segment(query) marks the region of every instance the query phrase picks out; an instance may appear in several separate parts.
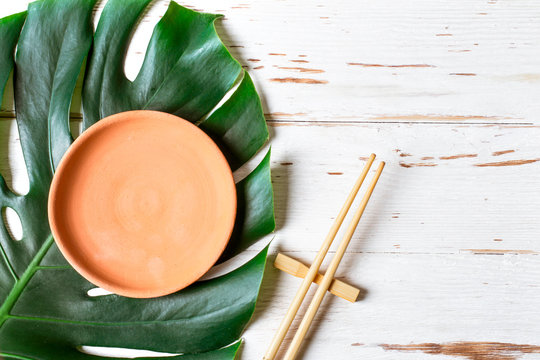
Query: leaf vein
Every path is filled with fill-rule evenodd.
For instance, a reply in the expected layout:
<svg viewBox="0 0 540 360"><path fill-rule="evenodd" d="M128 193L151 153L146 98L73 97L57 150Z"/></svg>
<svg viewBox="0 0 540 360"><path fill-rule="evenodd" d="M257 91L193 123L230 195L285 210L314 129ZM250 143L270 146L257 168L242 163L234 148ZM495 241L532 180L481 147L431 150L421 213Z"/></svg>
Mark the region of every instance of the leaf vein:
<svg viewBox="0 0 540 360"><path fill-rule="evenodd" d="M62 323L66 324L79 325L113 327L135 326L142 325L156 325L192 321L195 319L202 318L228 311L233 307L242 307L250 304L246 303L239 304L232 304L229 306L218 309L201 315L197 315L192 317L175 319L161 320L134 321L130 322L109 322L87 321L59 319L36 317L30 316L8 315L8 318L19 320L35 321L40 322Z"/></svg>
<svg viewBox="0 0 540 360"><path fill-rule="evenodd" d="M42 245L40 249L31 262L19 281L16 282L11 291L4 302L0 307L0 326L1 328L8 317L11 310L19 298L24 289L33 276L37 270L36 268L42 260L51 246L54 240L51 234L47 239Z"/></svg>
<svg viewBox="0 0 540 360"><path fill-rule="evenodd" d="M13 278L14 278L15 282L19 282L19 278L15 272L15 271L11 263L8 258L6 253L5 250L1 244L0 245L0 251L2 258L8 269Z"/></svg>
<svg viewBox="0 0 540 360"><path fill-rule="evenodd" d="M36 360L36 359L24 356L13 354L2 352L0 352L0 356L4 357L13 358L11 359L28 360Z"/></svg>
<svg viewBox="0 0 540 360"><path fill-rule="evenodd" d="M39 270L67 270L72 269L72 267L68 265L61 265L57 266L37 266L36 269Z"/></svg>

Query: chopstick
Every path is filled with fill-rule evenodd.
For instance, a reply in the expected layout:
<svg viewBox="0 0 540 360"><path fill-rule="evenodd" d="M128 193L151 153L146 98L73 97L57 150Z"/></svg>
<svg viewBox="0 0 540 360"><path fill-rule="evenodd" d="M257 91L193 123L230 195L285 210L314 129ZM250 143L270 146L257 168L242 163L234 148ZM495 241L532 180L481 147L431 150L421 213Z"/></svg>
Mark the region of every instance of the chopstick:
<svg viewBox="0 0 540 360"><path fill-rule="evenodd" d="M350 242L350 241L375 187L385 165L382 161L374 177L355 214L330 264L328 269L325 274L321 283L318 288L298 329L284 357L284 360L294 360L300 348L302 342L327 291L334 277L336 271Z"/></svg>
<svg viewBox="0 0 540 360"><path fill-rule="evenodd" d="M353 187L345 202L337 216L326 237L309 270L296 294L269 347L262 360L272 360L274 359L285 336L308 290L319 271L319 269L329 249L361 186L376 156L375 154L371 154L359 177Z"/></svg>

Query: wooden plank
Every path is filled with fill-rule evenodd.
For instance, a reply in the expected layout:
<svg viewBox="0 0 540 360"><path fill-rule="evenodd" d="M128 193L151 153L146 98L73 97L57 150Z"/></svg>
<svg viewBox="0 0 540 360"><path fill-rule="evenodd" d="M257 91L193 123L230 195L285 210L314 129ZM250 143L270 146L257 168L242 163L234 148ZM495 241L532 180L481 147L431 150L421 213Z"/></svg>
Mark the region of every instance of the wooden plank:
<svg viewBox="0 0 540 360"><path fill-rule="evenodd" d="M373 152L387 162L387 166L357 231L357 239L350 244L349 252L418 253L501 253L539 252L540 219L538 214L540 173L540 153L535 141L540 135L539 128L507 127L408 125L373 125L329 126L282 126L273 128L273 177L275 186L278 229L276 236L283 251L298 252L316 250L362 166L361 158Z"/></svg>
<svg viewBox="0 0 540 360"><path fill-rule="evenodd" d="M416 0L405 2L385 1L338 1L314 3L310 0L268 2L211 0L198 4L182 1L184 5L204 11L225 14L225 18L217 23L217 29L229 49L252 74L259 89L264 90L262 96L268 118L273 121L340 122L471 123L538 123L539 104L536 98L540 76L536 60L540 55L540 21L540 3L522 0L497 2L460 0L449 5L443 2ZM126 73L131 79L135 77L141 64L152 29L166 9L167 1L157 1L141 21L135 33L127 56ZM23 2L10 2L0 8L0 17L24 8ZM103 5L103 1L96 12L96 20Z"/></svg>
<svg viewBox="0 0 540 360"><path fill-rule="evenodd" d="M465 254L440 255L404 254L347 254L340 271L343 280L352 282L364 289L364 298L353 304L329 296L325 298L303 350L302 359L423 359L427 360L450 359L442 351L437 353L438 345L445 346L454 359L468 359L491 360L538 359L539 350L540 313L535 311L540 295L538 284L540 269L537 256L523 255L506 257ZM246 340L241 359L260 359L281 319L301 280L289 276L269 267L255 315L245 335ZM488 346L484 355L473 356L480 343L507 343L503 349L516 351L502 351L500 346ZM418 344L434 344L416 352ZM462 346L461 355L457 345L462 342L473 343ZM296 320L292 326L293 331L300 323ZM285 345L293 338L289 333Z"/></svg>

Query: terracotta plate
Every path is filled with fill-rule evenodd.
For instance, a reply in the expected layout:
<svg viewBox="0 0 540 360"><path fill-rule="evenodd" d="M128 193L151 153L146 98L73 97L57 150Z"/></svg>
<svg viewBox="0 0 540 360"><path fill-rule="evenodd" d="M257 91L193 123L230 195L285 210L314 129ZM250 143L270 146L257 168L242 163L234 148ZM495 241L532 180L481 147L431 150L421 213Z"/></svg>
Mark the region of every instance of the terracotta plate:
<svg viewBox="0 0 540 360"><path fill-rule="evenodd" d="M227 244L234 225L236 210L236 190L229 165L217 146L204 132L187 121L169 114L153 111L130 111L106 117L83 133L67 151L57 170L52 183L49 200L49 220L54 237L61 251L72 266L92 283L120 295L143 298L162 296L184 288L200 278L217 260Z"/></svg>

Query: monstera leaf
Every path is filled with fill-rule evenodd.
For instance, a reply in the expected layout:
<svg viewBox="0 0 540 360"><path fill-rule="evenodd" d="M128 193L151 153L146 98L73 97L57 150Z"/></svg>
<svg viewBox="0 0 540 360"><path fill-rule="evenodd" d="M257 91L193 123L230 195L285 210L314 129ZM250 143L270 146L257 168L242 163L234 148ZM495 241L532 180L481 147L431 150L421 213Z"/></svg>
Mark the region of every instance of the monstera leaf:
<svg viewBox="0 0 540 360"><path fill-rule="evenodd" d="M259 98L249 76L229 53L216 34L214 23L219 16L194 12L172 2L154 30L141 70L133 82L124 76L123 63L131 33L151 0L109 0L93 34L92 13L96 0L45 0L30 4L28 11L0 19L0 87L4 89L11 72L13 76L17 123L30 184L28 194L14 194L0 177L0 200L2 208L11 207L20 216L24 236L21 241L12 240L4 222L0 226L0 357L15 359L93 359L101 357L81 352L81 346L118 347L176 353L180 359L233 359L240 344L239 338L254 310L266 261L266 250L241 267L221 277L199 282L175 294L155 299L132 299L115 295L91 296L87 293L95 287L71 268L59 252L51 235L47 218L47 196L54 171L72 140L69 128L70 105L79 73L85 71L82 97L84 129L109 114L134 109L152 109L176 114L197 124L217 141L234 170L253 156L267 140L268 133ZM238 199L238 214L232 238L221 261L231 257L274 229L273 200L268 153L259 166L237 185Z"/></svg>

